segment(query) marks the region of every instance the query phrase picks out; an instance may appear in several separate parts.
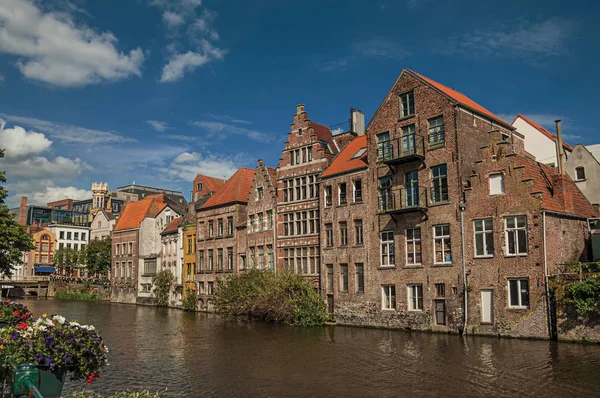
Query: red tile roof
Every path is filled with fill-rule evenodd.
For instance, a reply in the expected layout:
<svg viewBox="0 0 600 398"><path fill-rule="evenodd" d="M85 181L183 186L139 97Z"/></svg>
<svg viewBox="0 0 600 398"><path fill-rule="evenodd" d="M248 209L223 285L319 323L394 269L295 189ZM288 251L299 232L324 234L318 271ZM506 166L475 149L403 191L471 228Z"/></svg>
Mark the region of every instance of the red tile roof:
<svg viewBox="0 0 600 398"><path fill-rule="evenodd" d="M332 134L330 130L327 126L311 121L310 123L319 139L319 140L324 141L330 144L332 151L334 155L338 153L337 145L335 143L333 139Z"/></svg>
<svg viewBox="0 0 600 398"><path fill-rule="evenodd" d="M197 174L196 178L201 177L203 181L209 189L213 192L215 192L225 184L226 180L201 174Z"/></svg>
<svg viewBox="0 0 600 398"><path fill-rule="evenodd" d="M165 203L160 202L160 198L155 195L150 195L147 198L134 202L127 203L124 210L119 219L113 231L117 231L129 229L138 228L145 217L154 217L167 206Z"/></svg>
<svg viewBox="0 0 600 398"><path fill-rule="evenodd" d="M514 126L515 121L519 118L520 118L529 124L537 130L549 138L553 141L556 142L557 138L554 134L540 125L536 123L530 119L521 114L518 114L515 118L512 123ZM565 142L563 140L563 147L568 150L573 151L573 147Z"/></svg>
<svg viewBox="0 0 600 398"><path fill-rule="evenodd" d="M161 233L162 234L167 234L177 232L178 230L179 223L181 222L182 218L183 217L176 217L178 218L174 218L169 224Z"/></svg>
<svg viewBox="0 0 600 398"><path fill-rule="evenodd" d="M555 190L553 185L558 175L557 169L552 167L547 166L521 155L516 155L516 165L524 167L524 177L533 179L534 183L534 191L542 193L542 209L559 213L572 214L581 217L587 218L598 217L598 215L589 202L569 177L565 175L567 188L567 193L572 197L574 212L568 211L561 202L560 198L553 194Z"/></svg>
<svg viewBox="0 0 600 398"><path fill-rule="evenodd" d="M201 210L220 206L236 202L247 203L249 199L252 184L255 174L255 169L241 168L230 178L229 178L222 188L221 188L202 205Z"/></svg>
<svg viewBox="0 0 600 398"><path fill-rule="evenodd" d="M327 169L321 174L321 178L333 176L355 170L362 169L367 167L367 150L358 158L353 158L359 150L367 148L367 140L365 135L361 135L346 145L338 155L333 160Z"/></svg>
<svg viewBox="0 0 600 398"><path fill-rule="evenodd" d="M469 98L465 95L455 90L433 80L413 71L409 71L440 91L457 102L465 106L478 113L482 114L491 118L496 121L501 123L507 126L511 125L505 121L501 118L496 115L477 103Z"/></svg>

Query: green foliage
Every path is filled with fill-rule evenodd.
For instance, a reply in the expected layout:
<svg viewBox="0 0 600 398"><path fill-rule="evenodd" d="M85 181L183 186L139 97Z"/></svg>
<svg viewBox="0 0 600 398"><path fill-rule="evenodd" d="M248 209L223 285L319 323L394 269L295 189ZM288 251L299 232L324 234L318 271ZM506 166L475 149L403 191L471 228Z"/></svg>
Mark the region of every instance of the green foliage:
<svg viewBox="0 0 600 398"><path fill-rule="evenodd" d="M565 290L565 301L574 305L579 318L584 319L589 319L592 315L596 315L600 313L600 275L595 275L580 282L575 282L568 285Z"/></svg>
<svg viewBox="0 0 600 398"><path fill-rule="evenodd" d="M23 260L23 252L34 249L32 238L18 222L10 212L4 201L8 195L4 187L0 184L0 275L12 276L12 271L14 266L22 264ZM0 183L6 183L5 172L0 171ZM4 150L0 148L0 158L4 158Z"/></svg>
<svg viewBox="0 0 600 398"><path fill-rule="evenodd" d="M182 303L182 307L185 311L192 312L196 311L196 296L195 291L188 287L185 292L185 294Z"/></svg>
<svg viewBox="0 0 600 398"><path fill-rule="evenodd" d="M70 396L76 398L160 398L164 396L163 391L152 392L147 390L135 391L121 391L114 394L108 395L104 395L100 393L93 391L84 390L82 391L75 392Z"/></svg>
<svg viewBox="0 0 600 398"><path fill-rule="evenodd" d="M87 246L85 252L85 263L90 274L97 275L106 275L111 266L112 248L112 243L111 238L108 236L100 240L91 240Z"/></svg>
<svg viewBox="0 0 600 398"><path fill-rule="evenodd" d="M21 322L29 320L32 316L32 315L28 308L24 305L11 300L12 299L6 299L0 302L0 321L12 325L16 325Z"/></svg>
<svg viewBox="0 0 600 398"><path fill-rule="evenodd" d="M54 298L60 300L98 300L101 298L97 294L93 294L84 292L68 292L60 291L55 294Z"/></svg>
<svg viewBox="0 0 600 398"><path fill-rule="evenodd" d="M216 305L217 313L225 317L234 317L245 316L252 319L306 327L323 325L329 318L324 300L314 288L313 286L297 275L286 273L275 274L268 270L263 271L252 269L240 275L226 275L218 280L215 293L217 298Z"/></svg>
<svg viewBox="0 0 600 398"><path fill-rule="evenodd" d="M80 265L85 263L85 251L78 251L73 249L69 247L62 247L64 248L57 249L53 258L53 263L57 268L59 270L64 271L68 274L70 274L72 270Z"/></svg>
<svg viewBox="0 0 600 398"><path fill-rule="evenodd" d="M166 269L159 272L155 274L152 278L152 282L155 287L154 292L154 302L156 306L167 306L169 302L169 294L171 286L175 279L173 275L170 270Z"/></svg>

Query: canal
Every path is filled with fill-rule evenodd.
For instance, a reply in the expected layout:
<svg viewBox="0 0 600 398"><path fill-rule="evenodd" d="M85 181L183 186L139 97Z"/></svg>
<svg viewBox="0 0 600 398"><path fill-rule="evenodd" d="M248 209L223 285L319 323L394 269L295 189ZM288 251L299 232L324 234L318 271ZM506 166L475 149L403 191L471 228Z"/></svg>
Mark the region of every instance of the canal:
<svg viewBox="0 0 600 398"><path fill-rule="evenodd" d="M35 316L58 313L81 323L95 325L108 344L110 365L91 388L104 393L127 389L168 389L168 396L264 397L361 396L385 397L410 396L578 396L600 396L600 346L482 337L462 338L458 336L343 327L304 329L265 324L226 322L211 314L193 314L171 309L93 302L24 299ZM83 383L71 383L66 385L66 392L83 389Z"/></svg>

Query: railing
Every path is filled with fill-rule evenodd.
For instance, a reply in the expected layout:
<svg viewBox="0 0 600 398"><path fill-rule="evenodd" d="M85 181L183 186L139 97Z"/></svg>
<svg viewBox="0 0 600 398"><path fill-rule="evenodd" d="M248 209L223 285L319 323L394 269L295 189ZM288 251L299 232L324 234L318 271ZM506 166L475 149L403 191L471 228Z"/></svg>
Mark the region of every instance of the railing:
<svg viewBox="0 0 600 398"><path fill-rule="evenodd" d="M408 188L400 187L402 188L380 190L379 195L379 213L391 213L417 211L421 211L427 208L427 189L423 187L414 187Z"/></svg>
<svg viewBox="0 0 600 398"><path fill-rule="evenodd" d="M422 160L425 156L425 142L424 137L411 134L399 138L378 143L377 157L377 161L392 164L397 164L409 162L416 160Z"/></svg>
<svg viewBox="0 0 600 398"><path fill-rule="evenodd" d="M32 276L20 276L4 277L0 278L1 283L2 282L29 282L48 281L50 280L50 276L31 275Z"/></svg>

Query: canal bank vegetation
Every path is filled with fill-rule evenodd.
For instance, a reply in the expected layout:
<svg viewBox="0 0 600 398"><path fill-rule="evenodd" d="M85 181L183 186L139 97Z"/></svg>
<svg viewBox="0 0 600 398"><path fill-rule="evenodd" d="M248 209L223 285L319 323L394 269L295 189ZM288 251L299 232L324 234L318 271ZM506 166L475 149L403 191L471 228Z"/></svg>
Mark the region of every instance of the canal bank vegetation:
<svg viewBox="0 0 600 398"><path fill-rule="evenodd" d="M239 275L226 275L218 279L215 293L216 297L216 310L219 315L228 318L245 317L252 320L280 323L297 326L308 327L324 325L329 318L324 300L312 285L297 275L286 273L280 273L276 274L268 270L261 270L251 269Z"/></svg>
<svg viewBox="0 0 600 398"><path fill-rule="evenodd" d="M152 282L154 286L154 305L164 307L169 304L169 295L171 287L175 280L175 278L170 270L166 269L159 272L155 274L152 278Z"/></svg>
<svg viewBox="0 0 600 398"><path fill-rule="evenodd" d="M182 301L182 309L185 311L192 312L196 311L196 296L195 291L188 287L185 291L184 297Z"/></svg>
<svg viewBox="0 0 600 398"><path fill-rule="evenodd" d="M101 300L99 295L87 292L71 292L59 291L55 293L54 298L60 300Z"/></svg>
<svg viewBox="0 0 600 398"><path fill-rule="evenodd" d="M159 391L153 392L147 390L135 391L122 391L109 395L104 395L95 391L87 390L82 391L75 392L69 397L76 398L160 398L164 396L163 391Z"/></svg>

